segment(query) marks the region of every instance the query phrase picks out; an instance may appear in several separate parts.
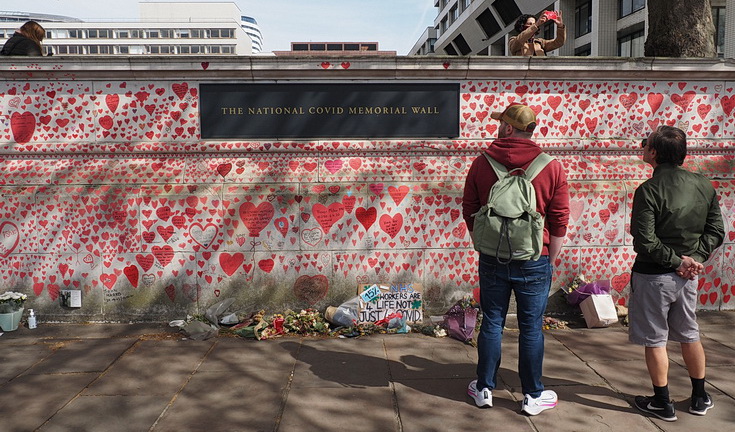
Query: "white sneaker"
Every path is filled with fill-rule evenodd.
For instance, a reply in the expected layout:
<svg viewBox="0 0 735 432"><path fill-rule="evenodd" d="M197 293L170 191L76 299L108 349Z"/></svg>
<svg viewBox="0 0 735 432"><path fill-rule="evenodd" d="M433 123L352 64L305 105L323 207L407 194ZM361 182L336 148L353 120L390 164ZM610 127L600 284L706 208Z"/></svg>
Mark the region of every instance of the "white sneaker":
<svg viewBox="0 0 735 432"><path fill-rule="evenodd" d="M534 398L527 394L524 397L522 405L522 411L533 416L537 415L543 411L554 408L557 404L558 400L557 394L551 390L544 390L538 398Z"/></svg>
<svg viewBox="0 0 735 432"><path fill-rule="evenodd" d="M491 389L485 388L478 392L477 385L477 380L473 380L468 387L467 394L474 400L475 404L479 407L492 407L492 394Z"/></svg>

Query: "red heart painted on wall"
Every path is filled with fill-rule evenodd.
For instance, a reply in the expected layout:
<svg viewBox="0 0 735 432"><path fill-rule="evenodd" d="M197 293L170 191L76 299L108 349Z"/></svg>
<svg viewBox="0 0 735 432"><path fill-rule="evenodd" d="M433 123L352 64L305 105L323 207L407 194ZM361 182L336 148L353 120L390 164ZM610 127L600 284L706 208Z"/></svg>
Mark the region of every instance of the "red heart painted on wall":
<svg viewBox="0 0 735 432"><path fill-rule="evenodd" d="M294 284L293 291L296 297L301 300L306 302L310 305L314 305L325 297L329 289L329 283L327 277L323 275L312 276L304 275L298 278Z"/></svg>
<svg viewBox="0 0 735 432"><path fill-rule="evenodd" d="M237 270L244 261L244 254L240 253L231 254L227 253L222 253L219 257L219 262L222 269L228 276L232 276Z"/></svg>
<svg viewBox="0 0 735 432"><path fill-rule="evenodd" d="M269 202L263 202L257 206L250 202L244 202L239 208L239 214L240 218L245 225L249 232L250 237L258 237L260 233L269 223L274 214L274 206Z"/></svg>
<svg viewBox="0 0 735 432"><path fill-rule="evenodd" d="M28 143L32 139L36 125L36 120L34 114L27 111L22 113L14 112L11 116L11 130L15 141L20 144Z"/></svg>
<svg viewBox="0 0 735 432"><path fill-rule="evenodd" d="M0 257L7 258L15 249L19 241L19 231L17 225L13 222L5 221L0 224Z"/></svg>

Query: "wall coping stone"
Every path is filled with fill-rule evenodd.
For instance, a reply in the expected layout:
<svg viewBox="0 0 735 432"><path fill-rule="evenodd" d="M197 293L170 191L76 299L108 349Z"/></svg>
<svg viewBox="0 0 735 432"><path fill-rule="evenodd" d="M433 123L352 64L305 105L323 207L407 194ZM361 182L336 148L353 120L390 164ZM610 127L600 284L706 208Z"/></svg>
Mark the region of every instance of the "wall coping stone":
<svg viewBox="0 0 735 432"><path fill-rule="evenodd" d="M275 57L147 56L133 57L107 56L85 57L54 56L50 57L14 57L0 63L0 79L21 81L52 79L62 80L103 79L145 80L158 79L223 81L305 80L399 79L422 80L522 79L605 80L652 80L669 79L709 81L722 80L735 80L735 59L697 58L531 57L466 57L446 56L424 57L403 56L389 57L332 57L328 56L289 58Z"/></svg>

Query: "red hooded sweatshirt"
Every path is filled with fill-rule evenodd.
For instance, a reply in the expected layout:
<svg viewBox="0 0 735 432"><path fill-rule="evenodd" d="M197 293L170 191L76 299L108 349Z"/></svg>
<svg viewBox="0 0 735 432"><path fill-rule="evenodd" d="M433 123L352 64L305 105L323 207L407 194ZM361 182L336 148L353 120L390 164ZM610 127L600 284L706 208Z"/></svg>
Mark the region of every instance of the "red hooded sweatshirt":
<svg viewBox="0 0 735 432"><path fill-rule="evenodd" d="M562 237L566 235L569 218L569 194L565 171L559 161L553 160L540 172L532 182L536 192L537 202L537 211L545 217L544 237L542 255L548 255L549 236ZM469 230L473 231L474 221L473 215L487 202L490 189L498 179L490 164L482 154L473 161L466 179L463 200L463 216ZM541 148L531 140L509 137L496 139L485 151L488 155L506 167L509 171L516 168L526 169L537 155L542 152Z"/></svg>

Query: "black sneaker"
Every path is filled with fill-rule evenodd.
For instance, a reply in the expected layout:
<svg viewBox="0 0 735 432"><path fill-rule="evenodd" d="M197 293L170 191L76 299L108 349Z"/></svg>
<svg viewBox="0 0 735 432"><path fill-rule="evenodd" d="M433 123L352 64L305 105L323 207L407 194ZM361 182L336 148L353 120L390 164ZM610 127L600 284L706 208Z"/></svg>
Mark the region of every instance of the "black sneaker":
<svg viewBox="0 0 735 432"><path fill-rule="evenodd" d="M709 393L705 393L706 397L692 397L689 412L693 414L698 415L704 416L708 410L714 407L714 403Z"/></svg>
<svg viewBox="0 0 735 432"><path fill-rule="evenodd" d="M673 421L677 420L673 403L670 401L667 403L662 404L654 400L654 397L636 396L635 399L635 405L637 409L643 412L651 414L665 421Z"/></svg>

